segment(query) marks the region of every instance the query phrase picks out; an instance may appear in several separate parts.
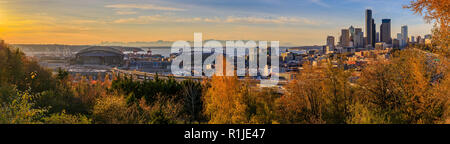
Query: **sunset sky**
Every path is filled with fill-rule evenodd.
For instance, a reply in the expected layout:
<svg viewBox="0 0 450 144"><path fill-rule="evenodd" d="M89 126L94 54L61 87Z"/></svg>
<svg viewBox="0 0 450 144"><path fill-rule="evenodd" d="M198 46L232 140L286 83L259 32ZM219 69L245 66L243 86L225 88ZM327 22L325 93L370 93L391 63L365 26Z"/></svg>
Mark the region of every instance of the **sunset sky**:
<svg viewBox="0 0 450 144"><path fill-rule="evenodd" d="M291 46L314 45L324 45L327 35L339 36L341 28L347 28L351 26L364 28L364 9L372 8L378 32L382 17L392 19L392 36L395 37L400 31L400 25L409 25L409 35L422 35L430 33L431 24L426 24L421 16L415 15L410 11L401 7L409 2L409 0L263 0L0 0L0 37L10 43L57 44L97 44L103 41L112 41L125 42L166 40L164 41L193 40L193 32L202 32L204 39L233 40L279 40L282 45Z"/></svg>

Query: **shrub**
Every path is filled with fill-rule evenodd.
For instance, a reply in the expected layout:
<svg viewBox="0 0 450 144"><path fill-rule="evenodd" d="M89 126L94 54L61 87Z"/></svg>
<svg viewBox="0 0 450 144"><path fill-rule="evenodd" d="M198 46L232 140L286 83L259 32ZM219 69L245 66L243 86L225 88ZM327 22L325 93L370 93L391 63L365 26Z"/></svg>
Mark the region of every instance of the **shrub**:
<svg viewBox="0 0 450 144"><path fill-rule="evenodd" d="M36 96L31 95L27 92L16 92L16 94L12 95L11 96L11 102L3 103L1 104L0 109L0 124L27 124L40 123L40 119L44 116L45 111L46 113L46 109L32 108L36 105L32 102L32 98Z"/></svg>
<svg viewBox="0 0 450 144"><path fill-rule="evenodd" d="M63 112L50 115L49 117L44 117L43 119L43 123L46 124L90 124L90 119L89 119L85 116L80 114L76 115L65 114L67 113L64 110Z"/></svg>

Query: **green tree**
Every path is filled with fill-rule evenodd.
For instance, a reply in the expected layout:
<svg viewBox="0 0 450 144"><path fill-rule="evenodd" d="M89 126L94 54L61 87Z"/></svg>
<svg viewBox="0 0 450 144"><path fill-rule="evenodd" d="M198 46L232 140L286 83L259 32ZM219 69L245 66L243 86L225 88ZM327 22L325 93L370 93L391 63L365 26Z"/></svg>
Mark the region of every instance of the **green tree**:
<svg viewBox="0 0 450 144"><path fill-rule="evenodd" d="M277 113L276 100L281 97L281 95L277 90L270 88L265 88L261 90L251 90L251 91L247 98L247 112L248 118L250 121L250 123L257 124L266 124L279 123L278 117Z"/></svg>
<svg viewBox="0 0 450 144"><path fill-rule="evenodd" d="M182 90L181 94L182 94L184 98L183 101L183 113L187 115L187 120L188 118L190 124L193 120L199 122L203 120L203 114L202 116L203 108L203 102L202 95L203 89L201 83L190 80L186 80L182 82L181 81L181 86Z"/></svg>
<svg viewBox="0 0 450 144"><path fill-rule="evenodd" d="M368 105L370 109L375 110L377 116L382 117L383 121L390 123L440 123L445 120L445 112L448 106L448 93L443 95L436 93L438 88L440 90L448 88L448 85L441 82L446 80L441 78L449 78L447 77L442 77L448 70L441 71L436 69L443 68L439 63L432 63L434 58L426 55L428 54L419 50L411 49L397 52L393 54L393 58L389 61L381 61L371 65L364 69L359 80L360 89L359 91L361 95L365 96L365 101Z"/></svg>
<svg viewBox="0 0 450 144"><path fill-rule="evenodd" d="M0 123L3 124L29 124L40 123L40 119L44 117L44 113L47 112L45 108L38 109L40 108L34 108L34 104L35 105L32 101L33 97L36 97L31 95L27 92L16 92L16 94L12 95L11 96L11 102L7 103L2 103L0 107Z"/></svg>
<svg viewBox="0 0 450 144"><path fill-rule="evenodd" d="M122 124L139 123L142 119L134 117L127 111L129 110L125 100L124 101L123 97L117 96L107 96L109 97L105 97L98 99L93 109L92 119L93 123L100 124Z"/></svg>
<svg viewBox="0 0 450 144"><path fill-rule="evenodd" d="M89 119L85 116L80 114L76 115L65 114L67 113L64 111L60 113L56 113L52 114L48 117L44 117L42 120L44 124L90 124L90 119Z"/></svg>
<svg viewBox="0 0 450 144"><path fill-rule="evenodd" d="M336 59L337 63L336 67L329 61L326 62L325 76L324 83L324 99L326 103L325 113L324 118L327 123L339 123L341 124L346 123L347 119L351 117L349 109L354 103L354 90L350 81L352 70L345 70L345 66L344 62L348 59L344 56L339 55Z"/></svg>

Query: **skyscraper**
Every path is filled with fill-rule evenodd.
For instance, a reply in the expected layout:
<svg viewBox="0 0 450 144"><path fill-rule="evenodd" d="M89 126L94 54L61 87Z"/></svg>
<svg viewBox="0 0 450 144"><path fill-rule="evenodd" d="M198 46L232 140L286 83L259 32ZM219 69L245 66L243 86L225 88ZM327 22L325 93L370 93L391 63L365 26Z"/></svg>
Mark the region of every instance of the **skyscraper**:
<svg viewBox="0 0 450 144"><path fill-rule="evenodd" d="M380 27L380 41L383 42L388 43L386 44L391 44L392 40L391 35L391 20L389 19L382 19L382 23Z"/></svg>
<svg viewBox="0 0 450 144"><path fill-rule="evenodd" d="M416 43L420 43L421 39L421 36L417 36L416 41L418 42Z"/></svg>
<svg viewBox="0 0 450 144"><path fill-rule="evenodd" d="M402 46L401 46L402 48L406 46L407 46L408 38L408 29L407 25L405 25L401 27L402 42Z"/></svg>
<svg viewBox="0 0 450 144"><path fill-rule="evenodd" d="M361 28L355 28L355 34L353 38L354 44L355 47L359 48L363 48L364 46L364 36Z"/></svg>
<svg viewBox="0 0 450 144"><path fill-rule="evenodd" d="M341 46L344 47L349 47L350 45L350 39L349 30L347 29L342 29L341 32Z"/></svg>
<svg viewBox="0 0 450 144"><path fill-rule="evenodd" d="M370 9L366 9L365 18L366 33L367 45L372 45L373 43L372 38L373 40L373 33L372 35L373 30L371 29L373 29L373 25L372 10Z"/></svg>
<svg viewBox="0 0 450 144"><path fill-rule="evenodd" d="M403 35L401 33L397 33L397 39L399 42L398 41L399 47L400 48L404 48L402 47L403 45Z"/></svg>
<svg viewBox="0 0 450 144"><path fill-rule="evenodd" d="M371 42L373 42L371 44L373 49L375 47L376 39L376 25L374 20L372 17L372 34L371 32L372 36L371 38L372 38Z"/></svg>
<svg viewBox="0 0 450 144"><path fill-rule="evenodd" d="M380 33L378 32L376 32L376 41L377 43L380 42Z"/></svg>
<svg viewBox="0 0 450 144"><path fill-rule="evenodd" d="M355 28L352 26L350 26L349 29L350 36L350 40L353 40L353 38L355 34Z"/></svg>
<svg viewBox="0 0 450 144"><path fill-rule="evenodd" d="M328 36L327 38L327 42L326 47L327 45L330 49L334 49L335 47L335 38L332 36Z"/></svg>
<svg viewBox="0 0 450 144"><path fill-rule="evenodd" d="M399 43L401 42L397 39L393 39L392 42L393 48L399 48Z"/></svg>

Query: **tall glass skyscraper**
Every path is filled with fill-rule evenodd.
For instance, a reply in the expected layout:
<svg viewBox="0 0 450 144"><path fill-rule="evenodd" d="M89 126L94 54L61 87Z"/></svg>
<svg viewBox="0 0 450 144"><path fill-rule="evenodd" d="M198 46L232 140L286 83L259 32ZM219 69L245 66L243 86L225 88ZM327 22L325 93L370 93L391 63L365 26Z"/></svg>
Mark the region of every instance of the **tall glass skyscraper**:
<svg viewBox="0 0 450 144"><path fill-rule="evenodd" d="M367 45L369 45L373 47L375 46L376 36L376 26L374 20L372 16L372 10L370 9L366 9L366 14L365 12L366 17L365 21L366 25L366 31Z"/></svg>
<svg viewBox="0 0 450 144"><path fill-rule="evenodd" d="M373 43L373 25L372 10L370 9L366 9L365 18L366 33L367 45L372 45Z"/></svg>
<svg viewBox="0 0 450 144"><path fill-rule="evenodd" d="M397 39L399 42L399 48L404 48L402 47L403 45L403 37L401 33L397 33Z"/></svg>
<svg viewBox="0 0 450 144"><path fill-rule="evenodd" d="M384 43L390 44L392 43L391 32L391 19L382 19L382 23L380 27L380 41L382 42L386 42Z"/></svg>
<svg viewBox="0 0 450 144"><path fill-rule="evenodd" d="M408 46L407 45L408 39L408 29L407 25L405 25L401 27L402 42L402 47Z"/></svg>

